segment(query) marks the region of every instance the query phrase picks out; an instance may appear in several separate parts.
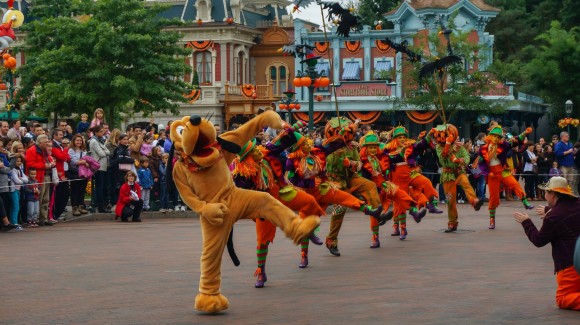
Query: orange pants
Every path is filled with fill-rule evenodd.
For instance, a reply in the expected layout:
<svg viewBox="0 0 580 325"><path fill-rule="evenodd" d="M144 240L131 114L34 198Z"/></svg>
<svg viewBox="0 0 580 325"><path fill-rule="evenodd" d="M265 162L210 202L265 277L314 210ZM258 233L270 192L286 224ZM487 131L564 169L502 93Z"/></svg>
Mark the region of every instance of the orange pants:
<svg viewBox="0 0 580 325"><path fill-rule="evenodd" d="M404 191L399 188L392 195L388 195L386 191L381 191L380 194L383 210L388 210L388 209L392 202L394 206L393 216L398 216L405 213L411 206L415 202L411 196L410 196ZM376 229L379 225L377 218L370 217L370 224L371 230Z"/></svg>
<svg viewBox="0 0 580 325"><path fill-rule="evenodd" d="M510 190L521 199L524 199L526 196L520 185L513 175L509 175L505 177L501 176L504 169L501 165L490 166L490 172L487 177L487 182L489 190L489 201L488 206L489 210L493 210L497 208L500 204L500 187L502 183L506 188Z"/></svg>
<svg viewBox="0 0 580 325"><path fill-rule="evenodd" d="M361 207L364 203L357 198L351 194L342 190L338 189L329 189L325 195L321 193L318 187L314 187L312 188L307 188L303 189L310 195L313 196L316 201L325 209L329 204L342 205L349 208L357 210Z"/></svg>
<svg viewBox="0 0 580 325"><path fill-rule="evenodd" d="M296 195L291 201L286 201L280 198L276 190L274 197L287 207L294 211L298 211L299 216L303 219L308 216L313 215L320 216L325 215L325 211L318 204L313 196L301 190L296 189ZM273 241L276 233L276 225L267 220L255 219L256 223L257 245L264 245Z"/></svg>
<svg viewBox="0 0 580 325"><path fill-rule="evenodd" d="M556 301L559 308L565 309L580 310L580 275L578 274L573 266L567 268L558 272L556 276L556 279L558 286L556 294Z"/></svg>
<svg viewBox="0 0 580 325"><path fill-rule="evenodd" d="M411 168L407 165L397 165L393 172L391 174L391 181L396 184L399 188L408 193L409 193L409 189L411 178L410 179L411 172Z"/></svg>
<svg viewBox="0 0 580 325"><path fill-rule="evenodd" d="M350 181L350 187L343 190L349 193L363 196L365 202L374 208L381 207L381 201L375 183L359 176L354 176ZM338 236L346 210L344 209L334 209L339 211L331 215L330 231L326 239L326 243L327 247L335 246L336 247L338 243Z"/></svg>
<svg viewBox="0 0 580 325"><path fill-rule="evenodd" d="M458 224L457 219L458 221L457 202L457 186L461 186L463 189L469 201L473 206L475 203L476 196L475 192L471 186L469 182L468 178L465 173L462 173L457 176L455 180L446 182L443 183L444 191L446 195L447 199L448 209L448 216L449 224L455 226Z"/></svg>
<svg viewBox="0 0 580 325"><path fill-rule="evenodd" d="M434 197L438 199L438 194L432 185L431 181L423 175L419 174L410 180L409 185L413 188L412 193L413 198L417 201L417 207L420 208L425 207L426 203Z"/></svg>

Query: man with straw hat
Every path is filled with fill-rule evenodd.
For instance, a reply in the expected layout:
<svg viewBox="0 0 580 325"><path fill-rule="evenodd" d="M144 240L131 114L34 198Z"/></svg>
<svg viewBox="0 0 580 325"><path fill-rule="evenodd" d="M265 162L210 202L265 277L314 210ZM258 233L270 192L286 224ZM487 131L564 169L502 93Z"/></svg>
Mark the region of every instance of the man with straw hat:
<svg viewBox="0 0 580 325"><path fill-rule="evenodd" d="M537 187L545 191L545 196L548 206L537 206L536 211L544 221L539 231L526 213L514 212L513 216L517 222L521 223L530 241L537 247L542 247L551 242L552 247L552 255L554 263L557 283L556 301L559 308L566 309L580 310L580 276L573 266L575 244L580 235L580 202L574 194L565 178L557 176L552 178L546 183Z"/></svg>

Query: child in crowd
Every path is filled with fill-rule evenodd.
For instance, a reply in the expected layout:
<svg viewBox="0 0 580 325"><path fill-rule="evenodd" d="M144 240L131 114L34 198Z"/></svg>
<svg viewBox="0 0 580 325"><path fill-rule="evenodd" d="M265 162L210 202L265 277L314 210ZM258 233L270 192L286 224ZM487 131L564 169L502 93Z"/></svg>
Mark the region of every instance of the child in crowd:
<svg viewBox="0 0 580 325"><path fill-rule="evenodd" d="M19 156L15 157L14 167L10 173L10 179L12 183L12 188L10 193L11 199L12 208L9 212L10 219L11 223L16 224L18 223L18 217L20 210L20 200L21 186L29 181L24 171L23 166L23 157Z"/></svg>
<svg viewBox="0 0 580 325"><path fill-rule="evenodd" d="M36 175L37 171L33 168L28 168L28 181L24 184L24 188L25 198L27 206L27 227L38 227L37 221L39 214L39 198L40 192L38 184L36 179Z"/></svg>
<svg viewBox="0 0 580 325"><path fill-rule="evenodd" d="M160 192L160 199L161 207L160 212L164 213L172 211L168 205L168 194L167 190L166 171L168 161L169 153L163 153L161 161L159 166L159 170Z"/></svg>
<svg viewBox="0 0 580 325"><path fill-rule="evenodd" d="M149 167L149 159L146 157L141 157L140 161L140 165L137 173L139 180L139 182L142 188L143 209L146 211L150 211L150 204L149 206L151 188L153 187L153 179L151 171Z"/></svg>
<svg viewBox="0 0 580 325"><path fill-rule="evenodd" d="M550 178L556 176L561 176L562 174L561 170L559 169L558 162L554 160L552 168L549 171L549 176Z"/></svg>
<svg viewBox="0 0 580 325"><path fill-rule="evenodd" d="M121 187L119 193L119 198L117 202L115 211L116 219L120 217L122 222L129 222L128 218L132 216L132 222L141 222L140 214L143 206L143 201L141 198L142 193L141 188L136 182L136 174L132 171L128 171L125 176L125 183Z"/></svg>
<svg viewBox="0 0 580 325"><path fill-rule="evenodd" d="M81 121L77 124L77 128L76 131L81 134L87 132L90 126L90 124L88 121L88 114L84 113L82 113L81 116Z"/></svg>
<svg viewBox="0 0 580 325"><path fill-rule="evenodd" d="M141 155L145 157L150 156L152 152L153 146L154 136L149 133L147 133L144 137L143 143L142 144L140 150Z"/></svg>

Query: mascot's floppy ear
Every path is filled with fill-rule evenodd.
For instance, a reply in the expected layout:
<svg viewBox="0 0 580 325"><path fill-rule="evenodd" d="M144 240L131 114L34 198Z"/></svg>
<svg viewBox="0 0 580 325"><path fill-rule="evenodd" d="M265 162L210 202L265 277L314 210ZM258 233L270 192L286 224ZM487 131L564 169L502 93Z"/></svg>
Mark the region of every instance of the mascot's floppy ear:
<svg viewBox="0 0 580 325"><path fill-rule="evenodd" d="M219 137L217 137L217 140L221 147L225 150L229 152L234 154L238 154L241 150L241 146L237 145L237 144L223 139Z"/></svg>

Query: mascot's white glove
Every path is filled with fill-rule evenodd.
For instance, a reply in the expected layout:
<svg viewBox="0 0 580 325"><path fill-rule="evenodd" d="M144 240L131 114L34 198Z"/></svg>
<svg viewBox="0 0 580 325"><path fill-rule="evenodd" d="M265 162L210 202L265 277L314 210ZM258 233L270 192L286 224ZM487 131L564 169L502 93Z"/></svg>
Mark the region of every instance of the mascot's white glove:
<svg viewBox="0 0 580 325"><path fill-rule="evenodd" d="M13 21L17 20L17 16L15 15L14 14L11 18L12 22Z"/></svg>
<svg viewBox="0 0 580 325"><path fill-rule="evenodd" d="M205 218L211 225L216 226L223 224L223 218L228 209L226 205L222 203L207 203L199 212L201 217Z"/></svg>

